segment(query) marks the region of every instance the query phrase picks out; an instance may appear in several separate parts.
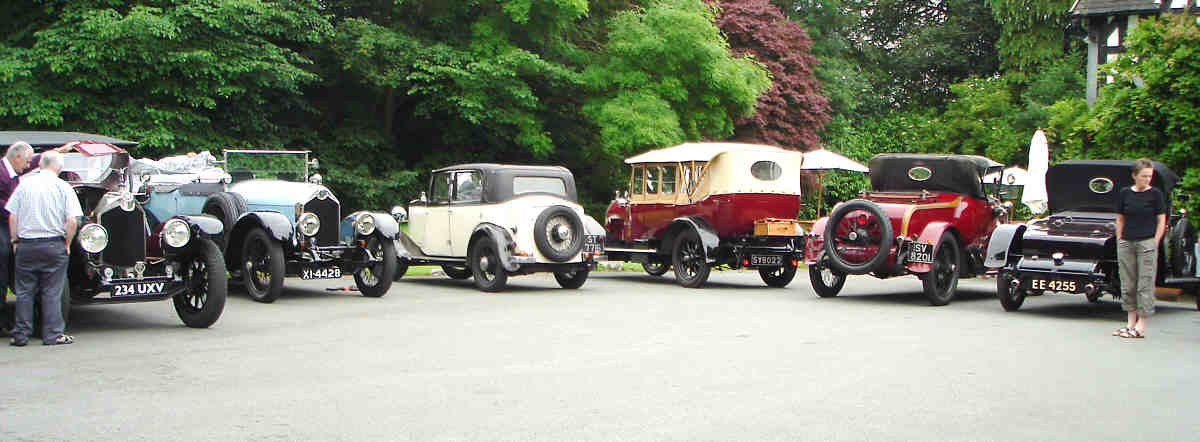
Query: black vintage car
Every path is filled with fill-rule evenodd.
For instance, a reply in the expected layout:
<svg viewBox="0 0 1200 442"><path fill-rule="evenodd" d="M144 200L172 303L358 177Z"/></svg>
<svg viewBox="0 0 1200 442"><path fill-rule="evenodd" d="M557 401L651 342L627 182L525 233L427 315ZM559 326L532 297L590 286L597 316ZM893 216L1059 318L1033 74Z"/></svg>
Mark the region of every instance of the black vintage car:
<svg viewBox="0 0 1200 442"><path fill-rule="evenodd" d="M130 156L123 150L137 143L88 134L68 132L0 132L0 145L8 145L19 140L26 141L39 151L72 143L72 149L64 154L64 167L61 176L75 190L84 214L73 241L62 308L66 318L70 304L107 304L167 300L173 300L178 317L189 327L204 328L216 322L223 311L227 294L227 276L224 270L224 257L214 241L223 234L221 221L202 215L175 215L159 218L145 208L153 195L131 193Z"/></svg>
<svg viewBox="0 0 1200 442"><path fill-rule="evenodd" d="M1133 184L1131 173L1132 161L1116 160L1074 160L1051 166L1046 175L1050 216L1020 225L1002 225L993 233L988 246L986 266L998 269L997 282L998 296L1005 310L1012 311L1019 309L1027 296L1044 293L1084 294L1089 301L1098 302L1105 292L1120 299L1115 236L1116 207L1119 190ZM1194 289L1200 286L1196 265L1196 232L1185 215L1178 213L1169 217L1167 231L1159 248L1159 262L1156 283L1160 286ZM1171 213L1170 195L1178 180L1177 175L1161 163L1155 162L1152 184L1167 196L1167 212Z"/></svg>

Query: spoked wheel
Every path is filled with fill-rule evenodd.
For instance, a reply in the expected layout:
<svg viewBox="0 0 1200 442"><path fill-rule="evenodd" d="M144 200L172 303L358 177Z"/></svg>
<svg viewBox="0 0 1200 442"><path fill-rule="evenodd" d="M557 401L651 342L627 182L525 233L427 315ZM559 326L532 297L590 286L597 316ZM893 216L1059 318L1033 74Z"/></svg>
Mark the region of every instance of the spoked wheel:
<svg viewBox="0 0 1200 442"><path fill-rule="evenodd" d="M1011 287L1013 277L1006 272L1002 272L996 279L997 287L997 295L1005 311L1017 311L1022 305L1025 298L1024 291Z"/></svg>
<svg viewBox="0 0 1200 442"><path fill-rule="evenodd" d="M191 260L185 263L184 277L185 291L172 299L178 316L189 328L207 328L217 321L221 315L226 302L228 290L228 280L223 257L217 244L211 240L201 239L196 246L196 253Z"/></svg>
<svg viewBox="0 0 1200 442"><path fill-rule="evenodd" d="M553 272L556 280L562 288L571 289L578 289L585 283L590 273L590 269L585 267L576 269L574 270Z"/></svg>
<svg viewBox="0 0 1200 442"><path fill-rule="evenodd" d="M938 306L947 305L952 301L956 291L960 270L958 265L961 261L959 247L953 234L949 232L944 232L939 240L931 268L931 271L921 277L925 295L932 306Z"/></svg>
<svg viewBox="0 0 1200 442"><path fill-rule="evenodd" d="M370 255L381 260L370 265L365 266L354 274L356 285L361 293L367 297L381 297L387 293L395 277L397 262L395 247L391 241L383 241L377 236L373 236L368 240L366 248Z"/></svg>
<svg viewBox="0 0 1200 442"><path fill-rule="evenodd" d="M456 266L447 264L441 265L441 267L446 275L452 279L461 280L473 277L472 270L466 266Z"/></svg>
<svg viewBox="0 0 1200 442"><path fill-rule="evenodd" d="M823 298L836 297L840 292L843 287L846 280L846 274L830 268L823 252L818 257L815 264L808 266L808 272L811 285L818 296Z"/></svg>
<svg viewBox="0 0 1200 442"><path fill-rule="evenodd" d="M888 257L894 241L891 221L880 207L871 201L863 200L853 200L838 206L828 218L824 234L824 250L831 268L847 274L866 274L878 268Z"/></svg>
<svg viewBox="0 0 1200 442"><path fill-rule="evenodd" d="M704 247L697 233L692 230L685 230L679 234L674 244L673 265L677 281L681 286L689 288L697 288L702 286L709 277L710 270L705 257Z"/></svg>
<svg viewBox="0 0 1200 442"><path fill-rule="evenodd" d="M508 276L500 260L497 244L490 238L479 239L470 249L469 266L474 278L475 285L481 290L488 292L498 292L505 289Z"/></svg>
<svg viewBox="0 0 1200 442"><path fill-rule="evenodd" d="M759 267L758 271L762 279L768 286L776 288L782 288L787 286L793 279L798 267L786 264L779 267Z"/></svg>
<svg viewBox="0 0 1200 442"><path fill-rule="evenodd" d="M262 228L256 228L247 235L242 254L242 275L244 287L251 298L258 302L269 303L274 302L281 294L286 269L282 246L271 238Z"/></svg>
<svg viewBox="0 0 1200 442"><path fill-rule="evenodd" d="M671 265L663 259L659 258L655 256L647 257L646 263L643 263L643 268L646 273L653 276L661 276L667 272L670 269Z"/></svg>

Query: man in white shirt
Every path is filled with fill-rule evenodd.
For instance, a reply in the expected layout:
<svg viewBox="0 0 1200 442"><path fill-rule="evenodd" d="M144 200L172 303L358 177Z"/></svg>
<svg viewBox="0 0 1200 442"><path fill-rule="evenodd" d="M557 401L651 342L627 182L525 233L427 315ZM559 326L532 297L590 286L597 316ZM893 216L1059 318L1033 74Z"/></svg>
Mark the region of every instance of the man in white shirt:
<svg viewBox="0 0 1200 442"><path fill-rule="evenodd" d="M63 165L63 155L55 151L47 151L40 156L39 170L24 176L4 207L9 213L10 234L13 239L16 275L13 288L17 296L16 321L10 345L24 347L32 330L32 308L35 299L40 299L42 309L44 345L71 344L74 338L64 333L65 324L61 312L62 293L65 282L71 242L76 232L78 217L83 216L80 205L72 187L58 177Z"/></svg>

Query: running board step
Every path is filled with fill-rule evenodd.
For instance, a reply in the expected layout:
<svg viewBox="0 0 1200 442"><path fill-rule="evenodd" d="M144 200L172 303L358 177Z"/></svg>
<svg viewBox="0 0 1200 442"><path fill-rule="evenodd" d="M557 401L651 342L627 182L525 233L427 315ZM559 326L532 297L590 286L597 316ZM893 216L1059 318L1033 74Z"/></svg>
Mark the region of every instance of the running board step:
<svg viewBox="0 0 1200 442"><path fill-rule="evenodd" d="M1168 286L1191 285L1200 285L1200 278L1192 277L1166 277L1161 285Z"/></svg>

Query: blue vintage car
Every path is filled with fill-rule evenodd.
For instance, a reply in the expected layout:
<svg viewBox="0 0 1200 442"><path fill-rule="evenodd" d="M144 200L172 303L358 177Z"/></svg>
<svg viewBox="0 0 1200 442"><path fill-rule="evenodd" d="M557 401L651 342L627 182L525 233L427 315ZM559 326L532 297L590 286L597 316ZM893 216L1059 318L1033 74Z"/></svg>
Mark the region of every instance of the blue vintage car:
<svg viewBox="0 0 1200 442"><path fill-rule="evenodd" d="M65 318L71 304L111 304L172 299L179 318L189 327L202 328L212 325L222 315L227 293L227 275L224 269L224 257L215 242L223 235L223 224L213 217L177 211L151 211L150 207L161 203L155 194L142 192L135 188L138 183L130 170L130 156L124 149L137 143L93 135L67 132L0 132L0 144L8 145L17 140L28 141L35 149L54 148L70 144L70 150L64 153L64 167L61 175L74 189L84 213L73 242L68 268L67 292L62 307Z"/></svg>
<svg viewBox="0 0 1200 442"><path fill-rule="evenodd" d="M320 183L319 175L309 175L309 168L316 164L307 151L245 150L225 150L223 164L232 181L225 191L209 193L200 204L181 190L179 205L214 216L223 221L226 228L223 245L231 274L242 281L249 295L259 302L272 302L281 294L284 275L295 275L303 279L339 278L344 274L353 274L357 287L364 296L381 297L390 289L396 267L396 253L393 242L399 234L399 226L391 215L381 212L359 211L341 218L341 204L334 194ZM197 186L194 193L198 197L204 191Z"/></svg>

